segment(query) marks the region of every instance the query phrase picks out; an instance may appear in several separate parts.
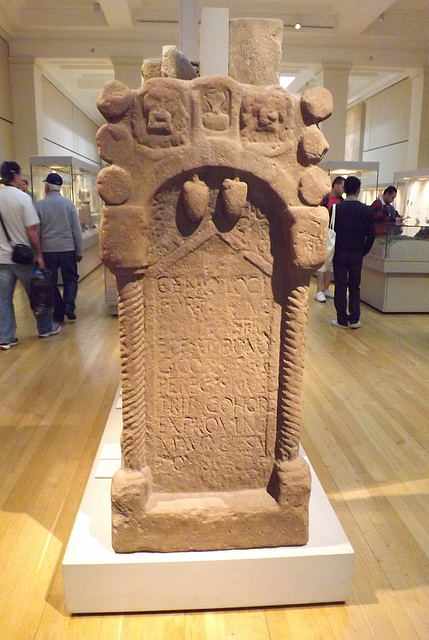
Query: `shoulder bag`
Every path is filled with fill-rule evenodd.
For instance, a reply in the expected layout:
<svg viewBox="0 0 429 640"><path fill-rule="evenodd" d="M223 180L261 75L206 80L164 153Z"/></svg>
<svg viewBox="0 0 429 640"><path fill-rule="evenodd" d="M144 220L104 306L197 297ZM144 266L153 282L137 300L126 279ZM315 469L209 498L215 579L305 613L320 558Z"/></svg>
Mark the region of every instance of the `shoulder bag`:
<svg viewBox="0 0 429 640"><path fill-rule="evenodd" d="M333 204L331 211L331 215L330 222L328 230L327 251L327 258L325 262L332 259L334 254L336 237L336 233L334 229L335 225L336 208L336 204Z"/></svg>
<svg viewBox="0 0 429 640"><path fill-rule="evenodd" d="M12 247L12 261L17 264L29 265L34 262L34 251L32 247L24 244L14 244L6 228L2 217L0 212L0 221L7 239Z"/></svg>

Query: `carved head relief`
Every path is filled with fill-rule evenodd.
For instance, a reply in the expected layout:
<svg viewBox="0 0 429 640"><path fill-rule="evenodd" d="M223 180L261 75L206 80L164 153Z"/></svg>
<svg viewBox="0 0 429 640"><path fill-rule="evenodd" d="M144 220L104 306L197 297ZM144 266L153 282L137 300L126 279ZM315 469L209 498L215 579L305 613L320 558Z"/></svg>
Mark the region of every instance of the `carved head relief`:
<svg viewBox="0 0 429 640"><path fill-rule="evenodd" d="M283 142L286 138L286 131L293 126L293 103L292 96L286 91L278 87L267 87L248 91L243 100L241 114L241 120L242 136L253 142Z"/></svg>
<svg viewBox="0 0 429 640"><path fill-rule="evenodd" d="M137 111L133 125L135 135L140 143L153 147L175 147L186 143L188 138L189 114L185 106L185 102L181 87L172 83L166 83L165 79L155 79L145 84L145 89L141 95L141 112Z"/></svg>
<svg viewBox="0 0 429 640"><path fill-rule="evenodd" d="M165 94L163 92L155 90L146 94L143 100L143 114L147 123L147 131L149 134L166 135L171 135L172 131L172 112L174 109L171 104L171 99L166 99Z"/></svg>

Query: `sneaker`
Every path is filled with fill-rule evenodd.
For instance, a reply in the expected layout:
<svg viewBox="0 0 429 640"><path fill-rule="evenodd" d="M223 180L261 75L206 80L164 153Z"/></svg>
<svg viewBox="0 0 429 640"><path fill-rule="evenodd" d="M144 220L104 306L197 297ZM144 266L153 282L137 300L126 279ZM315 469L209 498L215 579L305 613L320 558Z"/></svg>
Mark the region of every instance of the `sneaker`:
<svg viewBox="0 0 429 640"><path fill-rule="evenodd" d="M345 325L341 324L336 320L332 320L331 323L331 325L344 329L348 329L348 325Z"/></svg>
<svg viewBox="0 0 429 640"><path fill-rule="evenodd" d="M66 310L65 312L65 316L69 319L68 320L72 321L76 320L76 316L74 312L71 310Z"/></svg>
<svg viewBox="0 0 429 640"><path fill-rule="evenodd" d="M326 298L334 298L334 294L331 290L327 289L323 292Z"/></svg>
<svg viewBox="0 0 429 640"><path fill-rule="evenodd" d="M61 324L57 322L53 322L52 328L49 332L43 333L39 333L39 338L46 338L50 336L58 334L61 330Z"/></svg>
<svg viewBox="0 0 429 640"><path fill-rule="evenodd" d="M326 302L326 298L324 293L322 292L324 291L318 291L315 296L315 300L322 303Z"/></svg>
<svg viewBox="0 0 429 640"><path fill-rule="evenodd" d="M9 343L0 343L0 349L3 350L8 350L12 347L17 345L18 343L18 338L14 337Z"/></svg>
<svg viewBox="0 0 429 640"><path fill-rule="evenodd" d="M350 325L349 325L351 329L357 329L361 327L362 325L360 321L358 321L354 323L350 323Z"/></svg>

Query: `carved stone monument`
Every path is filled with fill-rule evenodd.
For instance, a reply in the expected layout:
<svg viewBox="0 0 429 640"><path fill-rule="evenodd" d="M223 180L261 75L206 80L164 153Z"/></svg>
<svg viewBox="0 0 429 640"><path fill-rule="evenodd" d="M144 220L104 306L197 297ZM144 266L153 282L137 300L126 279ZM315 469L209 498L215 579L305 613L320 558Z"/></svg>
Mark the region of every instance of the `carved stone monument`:
<svg viewBox="0 0 429 640"><path fill-rule="evenodd" d="M331 186L326 173L316 166L329 147L317 125L332 113L332 96L323 88L309 89L300 99L278 86L250 86L225 77L207 77L186 81L173 78L153 78L135 92L118 82L106 84L97 105L108 122L98 132L99 155L111 165L99 172L98 190L105 203L101 227L101 258L117 278L123 397L122 468L114 475L112 487L113 546L117 552L205 550L300 545L307 543L310 475L306 461L299 455L302 382L310 274L323 263L326 251L328 212L318 204Z"/></svg>

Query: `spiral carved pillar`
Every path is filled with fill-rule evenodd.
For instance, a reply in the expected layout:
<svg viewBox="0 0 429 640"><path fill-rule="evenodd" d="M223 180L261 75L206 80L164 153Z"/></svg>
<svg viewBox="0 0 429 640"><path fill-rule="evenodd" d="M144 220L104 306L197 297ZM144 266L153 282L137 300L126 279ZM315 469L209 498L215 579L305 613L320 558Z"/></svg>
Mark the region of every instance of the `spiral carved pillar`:
<svg viewBox="0 0 429 640"><path fill-rule="evenodd" d="M122 446L123 466L136 470L141 468L144 464L144 442L146 427L145 398L144 341L144 317L143 288L141 279L117 277L119 327L121 362L123 405L123 421Z"/></svg>
<svg viewBox="0 0 429 640"><path fill-rule="evenodd" d="M289 276L286 283L287 289L284 304L282 308L278 403L276 450L276 465L277 481L275 491L275 497L280 504L293 501L297 498L301 499L309 494L311 481L308 464L299 454L300 429L301 421L301 398L305 351L305 343L307 328L309 277ZM298 486L300 491L295 491Z"/></svg>
<svg viewBox="0 0 429 640"><path fill-rule="evenodd" d="M118 515L123 514L125 519L130 511L144 513L145 504L151 490L151 473L145 462L146 408L145 388L146 382L144 363L144 319L143 286L142 277L132 277L117 277L118 305L122 384L122 407L123 427L121 440L122 452L122 467L114 475L112 487L112 506Z"/></svg>

